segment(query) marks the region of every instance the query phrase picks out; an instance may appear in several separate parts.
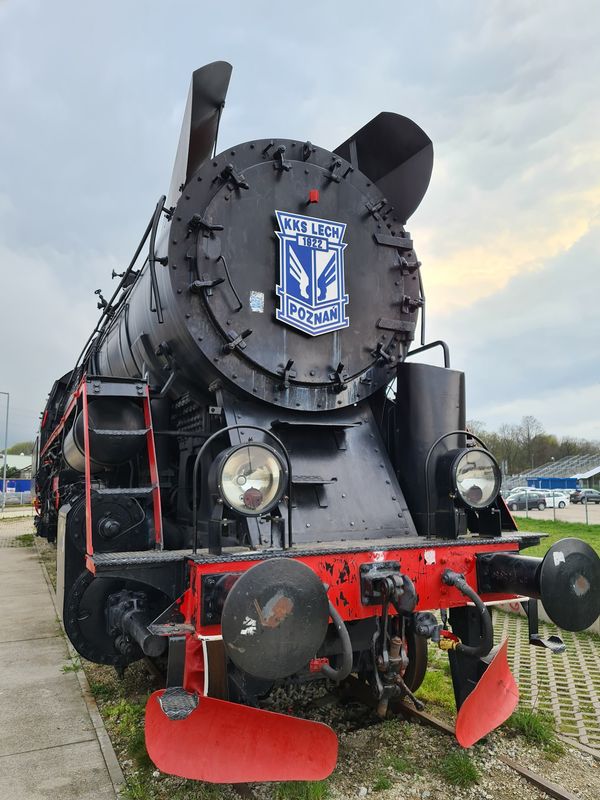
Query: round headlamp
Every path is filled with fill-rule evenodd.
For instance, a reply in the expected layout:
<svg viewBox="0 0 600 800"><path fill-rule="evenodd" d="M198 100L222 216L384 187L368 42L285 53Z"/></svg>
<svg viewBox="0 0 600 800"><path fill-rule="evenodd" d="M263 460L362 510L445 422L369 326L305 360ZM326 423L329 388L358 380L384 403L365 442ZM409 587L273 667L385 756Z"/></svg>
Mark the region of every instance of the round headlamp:
<svg viewBox="0 0 600 800"><path fill-rule="evenodd" d="M452 466L452 484L457 497L467 506L476 509L484 508L490 505L496 498L500 489L501 481L501 471L494 457L485 450L477 448L472 448L461 451L454 460Z"/></svg>
<svg viewBox="0 0 600 800"><path fill-rule="evenodd" d="M213 475L218 492L226 505L236 512L248 516L256 516L266 513L281 500L287 483L287 470L279 454L272 448L264 444L252 444L231 447L219 456L214 465Z"/></svg>

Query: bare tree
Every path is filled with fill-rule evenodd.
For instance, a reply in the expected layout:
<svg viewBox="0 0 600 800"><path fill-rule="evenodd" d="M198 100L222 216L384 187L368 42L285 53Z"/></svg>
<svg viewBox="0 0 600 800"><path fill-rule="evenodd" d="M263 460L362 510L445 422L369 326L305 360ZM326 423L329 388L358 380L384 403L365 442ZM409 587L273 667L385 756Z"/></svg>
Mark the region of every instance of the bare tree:
<svg viewBox="0 0 600 800"><path fill-rule="evenodd" d="M527 467L533 469L534 463L536 438L544 434L544 428L540 421L535 417L531 415L525 415L522 419L518 429L519 440L524 449L527 456Z"/></svg>

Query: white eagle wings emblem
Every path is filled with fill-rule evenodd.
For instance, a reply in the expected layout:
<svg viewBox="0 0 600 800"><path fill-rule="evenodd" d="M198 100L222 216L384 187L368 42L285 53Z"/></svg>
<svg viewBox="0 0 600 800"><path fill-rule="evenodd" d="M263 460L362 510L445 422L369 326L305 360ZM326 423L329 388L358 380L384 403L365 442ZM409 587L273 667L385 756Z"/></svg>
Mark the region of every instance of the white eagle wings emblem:
<svg viewBox="0 0 600 800"><path fill-rule="evenodd" d="M276 318L311 335L317 335L349 326L349 319L344 315L348 297L344 291L344 267L343 252L346 246L342 241L346 224L284 212L275 211L281 230L276 232L280 242L280 282L276 289L282 305L276 311Z"/></svg>

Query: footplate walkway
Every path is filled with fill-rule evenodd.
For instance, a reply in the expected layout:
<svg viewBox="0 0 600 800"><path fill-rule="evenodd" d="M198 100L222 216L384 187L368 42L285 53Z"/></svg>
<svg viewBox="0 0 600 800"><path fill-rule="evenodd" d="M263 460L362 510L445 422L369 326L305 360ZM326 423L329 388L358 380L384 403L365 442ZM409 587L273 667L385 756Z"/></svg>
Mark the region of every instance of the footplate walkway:
<svg viewBox="0 0 600 800"><path fill-rule="evenodd" d="M0 521L0 606L2 623L0 627L0 797L14 800L116 800L118 784L118 764L110 762L114 756L95 707L84 699L85 680L75 672L63 670L71 662L52 599L35 549L24 535L33 533L30 519Z"/></svg>

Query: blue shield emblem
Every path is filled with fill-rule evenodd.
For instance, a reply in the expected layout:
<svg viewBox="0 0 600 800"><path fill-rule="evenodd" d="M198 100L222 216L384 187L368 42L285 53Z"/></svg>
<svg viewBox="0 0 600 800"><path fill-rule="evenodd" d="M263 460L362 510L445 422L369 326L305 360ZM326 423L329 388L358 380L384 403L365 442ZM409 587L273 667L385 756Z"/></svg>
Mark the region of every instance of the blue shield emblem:
<svg viewBox="0 0 600 800"><path fill-rule="evenodd" d="M275 211L280 231L276 231L280 244L280 281L275 290L280 299L280 306L276 311L276 318L304 332L314 336L348 327L349 321L344 311L349 298L345 293L343 252L346 246L342 241L347 226L342 223L279 211Z"/></svg>

